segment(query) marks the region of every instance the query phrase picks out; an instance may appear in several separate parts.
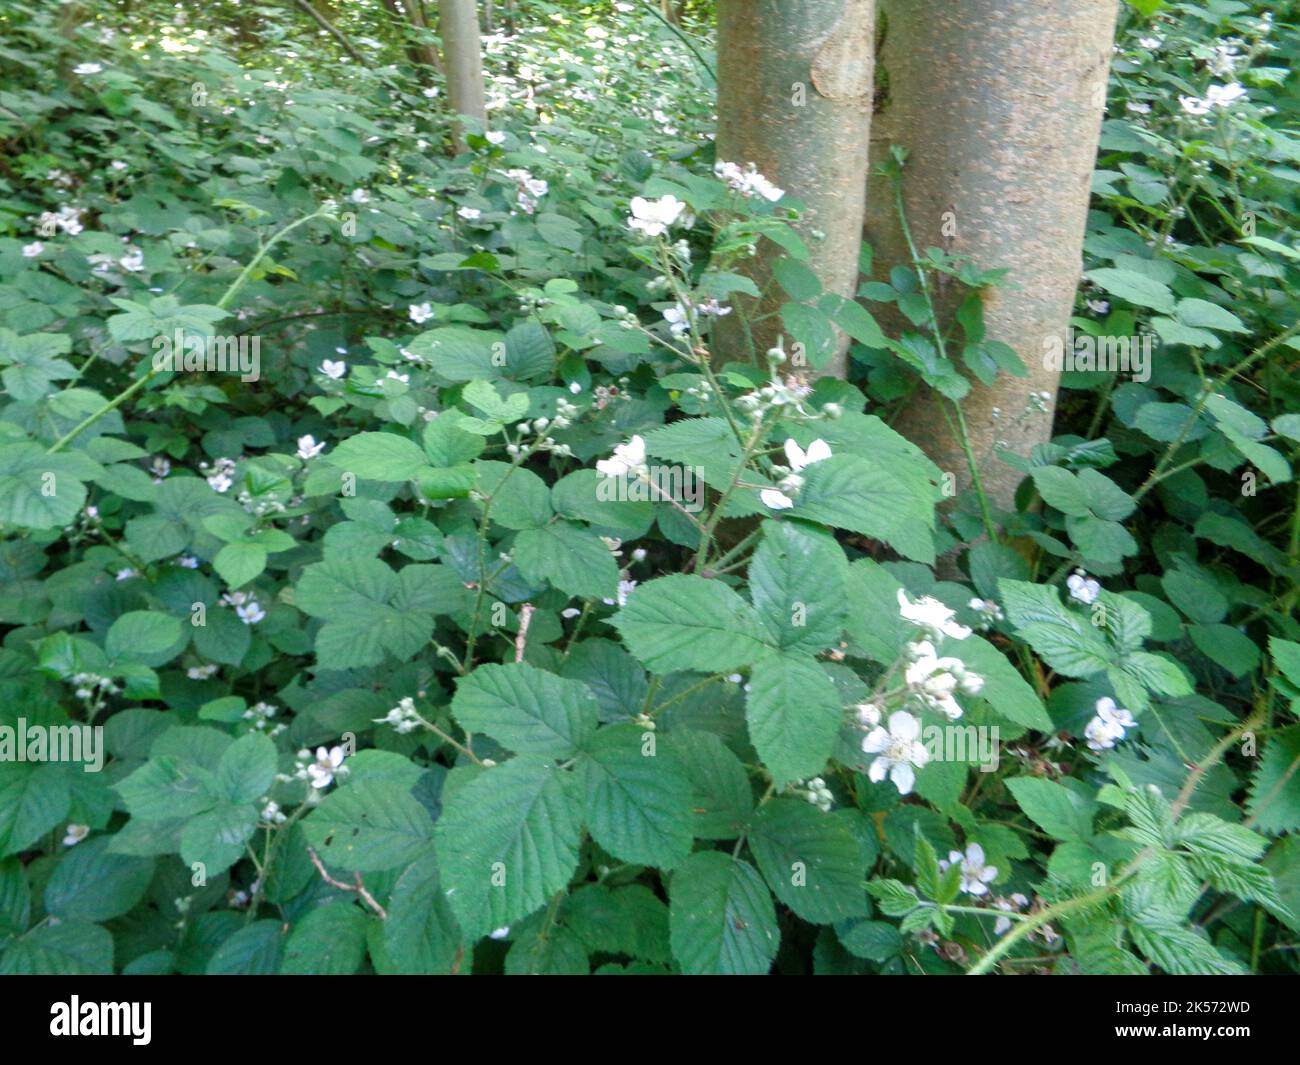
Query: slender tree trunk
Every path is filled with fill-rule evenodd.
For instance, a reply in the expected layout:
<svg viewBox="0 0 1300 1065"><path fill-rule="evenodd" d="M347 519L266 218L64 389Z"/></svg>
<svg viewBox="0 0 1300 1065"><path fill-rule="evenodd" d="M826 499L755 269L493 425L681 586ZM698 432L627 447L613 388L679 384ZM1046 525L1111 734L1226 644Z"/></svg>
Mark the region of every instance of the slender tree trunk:
<svg viewBox="0 0 1300 1065"><path fill-rule="evenodd" d="M449 103L453 113L476 119L485 125L487 120L479 25L475 0L439 0L439 30L443 45ZM463 131L456 134L456 150L464 150Z"/></svg>
<svg viewBox="0 0 1300 1065"><path fill-rule="evenodd" d="M408 60L416 68L430 68L438 74L442 74L442 64L437 50L432 43L416 40L416 34L422 30L428 32L422 21L414 21L413 9L409 9L398 0L384 0L385 5L399 28L398 32L402 35ZM421 81L428 80L422 76Z"/></svg>
<svg viewBox="0 0 1300 1065"><path fill-rule="evenodd" d="M1009 268L1008 286L989 289L985 303L986 336L1014 347L1030 373L1021 379L1002 374L990 389L976 384L962 404L982 482L993 503L1009 507L1021 475L993 455L1000 448L1024 455L1051 436L1059 374L1044 367L1044 341L1065 335L1080 278L1085 221L1103 111L1118 0L962 0L958 3L880 0L882 40L877 59L881 88L872 130L872 158L883 161L895 145L909 152L903 175L904 204L917 248L935 247L971 258L981 269ZM961 485L969 484L967 460L938 397L922 389L895 424ZM872 174L865 235L874 248L875 274L883 280L893 266L910 264L888 180ZM937 292L941 318L949 320L960 293L943 284Z"/></svg>
<svg viewBox="0 0 1300 1065"><path fill-rule="evenodd" d="M811 265L825 290L851 299L856 293L864 202L872 90L874 0L718 0L718 160L745 165L749 163L807 208L798 226L811 248ZM722 358L759 356L781 338L779 285L769 284L771 262L781 252L766 240L745 270L768 295L761 301L741 297L735 301L738 313L719 320L716 342ZM830 361L820 372L844 377L847 337L840 336ZM747 337L743 320L770 313Z"/></svg>

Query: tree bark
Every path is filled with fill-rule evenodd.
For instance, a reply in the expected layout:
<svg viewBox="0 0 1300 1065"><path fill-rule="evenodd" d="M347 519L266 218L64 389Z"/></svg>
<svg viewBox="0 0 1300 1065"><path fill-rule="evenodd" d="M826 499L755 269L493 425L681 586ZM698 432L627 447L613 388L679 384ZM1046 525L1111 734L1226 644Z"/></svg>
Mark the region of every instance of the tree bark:
<svg viewBox="0 0 1300 1065"><path fill-rule="evenodd" d="M384 0L385 5L399 28L408 60L416 68L430 68L438 74L442 73L441 59L436 48L431 43L415 40L416 32L422 29L428 32L422 21L417 21L416 9L407 7L399 0ZM427 82L427 78L422 76L421 80Z"/></svg>
<svg viewBox="0 0 1300 1065"><path fill-rule="evenodd" d="M976 382L962 405L983 487L994 504L1009 508L1021 475L993 455L1001 449L1024 455L1051 436L1059 374L1043 366L1046 338L1065 336L1080 276L1085 222L1103 112L1118 0L963 0L959 3L880 0L882 40L877 58L881 89L872 130L872 160L886 160L895 145L908 150L902 188L906 214L919 251L931 246L971 258L981 269L1009 268L1008 285L989 289L985 301L986 336L1014 347L1029 371L1022 379L1003 374L987 389ZM936 396L923 387L894 424L964 486L970 483L967 460ZM888 180L873 173L869 187L866 235L873 247L875 276L884 280L893 266L911 265ZM951 284L940 284L937 299L941 321L946 325L961 295Z"/></svg>
<svg viewBox="0 0 1300 1065"><path fill-rule="evenodd" d="M481 51L481 41L475 0L439 0L439 31L443 45L449 105L456 114L476 119L486 126L487 118ZM457 151L464 149L464 136L458 125L458 131L455 138Z"/></svg>
<svg viewBox="0 0 1300 1065"><path fill-rule="evenodd" d="M811 250L810 264L826 291L853 299L857 288L872 98L874 0L718 0L718 112L717 159L742 165L750 164L806 207L798 226ZM766 240L744 270L768 296L761 302L743 296L735 300L737 313L720 320L714 334L721 357L746 358L752 350L741 319L774 312L785 299L770 282L770 264L781 252ZM780 317L774 314L753 328L752 351L759 355L781 339ZM824 373L844 377L847 338L841 335Z"/></svg>

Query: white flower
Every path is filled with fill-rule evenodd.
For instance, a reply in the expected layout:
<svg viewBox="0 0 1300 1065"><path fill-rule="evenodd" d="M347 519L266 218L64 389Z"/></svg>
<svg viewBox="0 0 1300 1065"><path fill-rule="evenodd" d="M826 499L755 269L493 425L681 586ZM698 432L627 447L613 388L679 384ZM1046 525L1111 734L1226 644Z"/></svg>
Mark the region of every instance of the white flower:
<svg viewBox="0 0 1300 1065"><path fill-rule="evenodd" d="M94 62L87 62L80 64L73 68L73 73L79 75L88 75L101 73L104 69L102 64Z"/></svg>
<svg viewBox="0 0 1300 1065"><path fill-rule="evenodd" d="M634 435L629 442L615 447L611 458L597 461L595 465L597 471L607 477L615 478L627 475L639 476L648 471L645 464L646 454L645 440L639 435Z"/></svg>
<svg viewBox="0 0 1300 1065"><path fill-rule="evenodd" d="M297 445L297 457L304 462L319 455L326 446L324 442L317 443L312 435L308 434L298 438Z"/></svg>
<svg viewBox="0 0 1300 1065"><path fill-rule="evenodd" d="M509 926L504 926L489 933L489 938L496 940L504 940L509 934L510 929Z"/></svg>
<svg viewBox="0 0 1300 1065"><path fill-rule="evenodd" d="M347 369L346 362L341 360L337 361L325 360L321 363L319 370L327 377L337 380L342 378L346 373Z"/></svg>
<svg viewBox="0 0 1300 1065"><path fill-rule="evenodd" d="M129 167L127 163L121 160L113 160L109 165L112 170L119 172L123 172L129 169Z"/></svg>
<svg viewBox="0 0 1300 1065"><path fill-rule="evenodd" d="M457 211L458 216L467 221L474 221L480 219L482 214L482 210L469 206L460 206Z"/></svg>
<svg viewBox="0 0 1300 1065"><path fill-rule="evenodd" d="M1227 108L1236 102L1247 98L1247 91L1238 83L1231 83L1227 85L1210 85L1204 98L1180 96L1179 101L1185 111L1193 115L1205 115L1215 108Z"/></svg>
<svg viewBox="0 0 1300 1065"><path fill-rule="evenodd" d="M42 254L44 250L44 243L37 241L22 246L22 254L24 258L35 258Z"/></svg>
<svg viewBox="0 0 1300 1065"><path fill-rule="evenodd" d="M630 228L644 232L647 236L654 237L662 235L671 226L676 223L686 208L686 204L670 194L655 200L650 200L643 197L633 197L630 204L632 213L628 218L627 223Z"/></svg>
<svg viewBox="0 0 1300 1065"><path fill-rule="evenodd" d="M179 567L189 569L198 569L200 565L199 559L192 555L182 554L176 558L176 563Z"/></svg>
<svg viewBox="0 0 1300 1065"><path fill-rule="evenodd" d="M400 374L393 370L389 370L384 379L394 381L401 384L409 384L410 378L410 374Z"/></svg>
<svg viewBox="0 0 1300 1065"><path fill-rule="evenodd" d="M205 680L209 679L217 673L220 668L218 664L212 663L187 669L187 678L193 680Z"/></svg>
<svg viewBox="0 0 1300 1065"><path fill-rule="evenodd" d="M872 728L878 726L882 716L880 707L872 703L863 703L855 707L856 715L858 722L865 727Z"/></svg>
<svg viewBox="0 0 1300 1065"><path fill-rule="evenodd" d="M409 317L412 322L416 324L421 324L429 320L434 317L434 311L431 303L426 302L418 305L410 305L408 311Z"/></svg>
<svg viewBox="0 0 1300 1065"><path fill-rule="evenodd" d="M820 438L812 442L806 451L792 438L787 438L784 444L784 450L791 475L782 480L780 489L764 489L760 491L760 499L769 509L778 510L789 509L794 506L794 501L789 493L797 493L802 484L802 478L798 475L808 466L832 457L832 451L828 444Z"/></svg>
<svg viewBox="0 0 1300 1065"><path fill-rule="evenodd" d="M535 211L538 199L547 194L549 187L548 183L543 179L536 178L527 170L517 168L505 171L505 175L515 181L518 188L517 195L517 202L521 210L530 215Z"/></svg>
<svg viewBox="0 0 1300 1065"><path fill-rule="evenodd" d="M1136 721L1127 709L1121 708L1110 697L1102 697L1095 705L1096 716L1091 719L1085 729L1085 735L1088 747L1095 752L1112 748L1124 738L1126 729L1136 727Z"/></svg>
<svg viewBox="0 0 1300 1065"><path fill-rule="evenodd" d="M981 896L988 893L987 884L996 878L998 871L997 867L985 864L985 854L979 843L969 843L964 854L958 851L951 851L947 860L940 862L940 869L946 871L953 863L961 866L961 890L973 896Z"/></svg>
<svg viewBox="0 0 1300 1065"><path fill-rule="evenodd" d="M865 753L878 755L871 764L868 775L872 782L880 784L888 774L902 796L911 792L915 778L914 770L924 767L929 759L929 754L917 738L920 732L919 722L910 714L904 711L897 711L890 715L888 731L878 726L864 738L862 746Z"/></svg>
<svg viewBox="0 0 1300 1065"><path fill-rule="evenodd" d="M1077 570L1068 577L1066 582L1070 597L1076 601L1086 605L1091 605L1100 597L1101 587L1098 581L1087 577L1085 571Z"/></svg>
<svg viewBox="0 0 1300 1065"><path fill-rule="evenodd" d="M120 266L125 270L129 272L141 272L144 268L143 251L137 248L130 248L125 255L118 260Z"/></svg>
<svg viewBox="0 0 1300 1065"><path fill-rule="evenodd" d="M496 131L486 131L485 138L490 144L499 146L504 143L506 136L504 132Z"/></svg>
<svg viewBox="0 0 1300 1065"><path fill-rule="evenodd" d="M1206 91L1206 100L1211 106L1225 108L1239 100L1246 99L1248 95L1246 90L1238 83L1234 82L1226 85L1211 85Z"/></svg>
<svg viewBox="0 0 1300 1065"><path fill-rule="evenodd" d="M431 86L423 89L421 94L428 98L436 98L440 92L436 86Z"/></svg>
<svg viewBox="0 0 1300 1065"><path fill-rule="evenodd" d="M256 601L251 599L246 602L242 602L235 606L235 613L243 623L247 625L257 624L266 617L266 612Z"/></svg>
<svg viewBox="0 0 1300 1065"><path fill-rule="evenodd" d="M65 835L62 841L63 845L70 847L75 845L87 837L90 831L90 827L85 824L70 823L66 826Z"/></svg>
<svg viewBox="0 0 1300 1065"><path fill-rule="evenodd" d="M349 200L353 203L358 204L365 204L370 202L370 195L366 189L358 188L352 191L349 196Z"/></svg>
<svg viewBox="0 0 1300 1065"><path fill-rule="evenodd" d="M933 597L922 597L914 602L910 602L905 592L900 588L897 592L900 616L905 620L927 631L934 640L947 635L957 640L965 640L971 633L971 629L954 622L955 612Z"/></svg>
<svg viewBox="0 0 1300 1065"><path fill-rule="evenodd" d="M318 747L315 754L316 761L307 766L307 771L312 787L319 791L328 787L334 780L336 772L344 760L344 753L342 748L337 746L327 750L325 747Z"/></svg>

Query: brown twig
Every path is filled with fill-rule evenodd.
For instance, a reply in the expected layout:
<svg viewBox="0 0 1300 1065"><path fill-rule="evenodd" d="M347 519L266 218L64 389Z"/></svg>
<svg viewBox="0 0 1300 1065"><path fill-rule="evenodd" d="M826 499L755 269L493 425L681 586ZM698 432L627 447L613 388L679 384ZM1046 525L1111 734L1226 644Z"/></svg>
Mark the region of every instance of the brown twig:
<svg viewBox="0 0 1300 1065"><path fill-rule="evenodd" d="M383 920L387 920L387 913L385 909L369 892L365 887L360 872L355 873L355 884L349 884L336 880L330 875L316 852L313 848L308 847L307 852L312 863L324 881L331 886L341 891L357 893L364 902Z"/></svg>

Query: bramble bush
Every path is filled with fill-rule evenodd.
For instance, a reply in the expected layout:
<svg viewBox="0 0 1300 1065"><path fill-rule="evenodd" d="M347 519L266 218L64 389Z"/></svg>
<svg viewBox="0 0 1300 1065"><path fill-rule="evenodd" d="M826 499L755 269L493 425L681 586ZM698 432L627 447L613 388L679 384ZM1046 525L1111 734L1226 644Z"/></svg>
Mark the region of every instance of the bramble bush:
<svg viewBox="0 0 1300 1065"><path fill-rule="evenodd" d="M707 45L633 5L522 4L518 32L485 38L494 119L450 157L438 86L403 67L403 41L351 26L372 65L324 61L314 27L290 10L261 8L262 36L246 40L233 4L169 23L109 7L70 27L54 6L11 3L4 13L0 194L0 973L636 973L1294 972L1300 919L1300 629L1300 501L1293 478L1300 447L1295 26L1256 3L1131 4L1118 42L1074 328L1081 337L1158 337L1148 370L1131 378L1068 367L1057 437L1028 456L1001 456L1025 473L1014 512L954 483L890 423L919 380L960 401L969 381L1024 371L1010 348L983 340L981 294L1001 273L930 249L852 302L822 291L794 226L799 204L748 165L711 155ZM761 296L741 267L761 241L776 242L782 344L741 363L715 359L712 337L737 295ZM930 294L938 277L971 291L951 331L939 330ZM852 382L817 377L839 330L852 338ZM96 773L29 747L74 741ZM890 303L910 327L890 337L869 311Z"/></svg>

